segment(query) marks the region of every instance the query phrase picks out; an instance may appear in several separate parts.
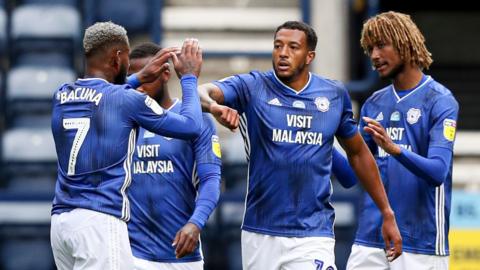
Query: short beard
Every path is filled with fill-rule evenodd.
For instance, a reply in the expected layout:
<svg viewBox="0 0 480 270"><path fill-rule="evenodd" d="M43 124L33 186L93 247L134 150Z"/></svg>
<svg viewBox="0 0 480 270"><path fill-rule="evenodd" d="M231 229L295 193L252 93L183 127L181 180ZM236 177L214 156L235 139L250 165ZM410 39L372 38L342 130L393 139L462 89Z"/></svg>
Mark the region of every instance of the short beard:
<svg viewBox="0 0 480 270"><path fill-rule="evenodd" d="M389 73L384 76L381 77L384 79L388 79L392 80L396 78L398 74L402 73L405 67L405 63L401 63L393 68Z"/></svg>
<svg viewBox="0 0 480 270"><path fill-rule="evenodd" d="M127 67L125 65L121 65L120 70L116 77L114 79L114 84L125 84L126 82L127 71Z"/></svg>
<svg viewBox="0 0 480 270"><path fill-rule="evenodd" d="M274 69L274 71L276 75L283 83L287 84L293 81L299 74L303 72L303 71L306 67L306 64L304 63L300 64L297 69L293 70L293 74L289 76L280 76L275 67L275 64L273 60L272 61L272 65Z"/></svg>

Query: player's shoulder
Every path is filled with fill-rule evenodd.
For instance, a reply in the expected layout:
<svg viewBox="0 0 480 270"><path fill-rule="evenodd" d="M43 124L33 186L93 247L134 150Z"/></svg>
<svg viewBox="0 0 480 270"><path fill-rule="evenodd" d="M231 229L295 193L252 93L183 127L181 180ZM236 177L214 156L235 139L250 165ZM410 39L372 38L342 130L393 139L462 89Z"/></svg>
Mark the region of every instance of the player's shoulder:
<svg viewBox="0 0 480 270"><path fill-rule="evenodd" d="M430 79L426 86L427 87L429 91L427 91L427 100L432 101L430 102L435 103L441 100L444 102L450 103L458 105L458 103L455 98L452 92L447 87L430 77Z"/></svg>
<svg viewBox="0 0 480 270"><path fill-rule="evenodd" d="M328 86L336 88L343 91L346 91L346 87L345 86L341 81L333 79L328 78L315 73L310 73L311 75L311 79L313 84L323 86Z"/></svg>
<svg viewBox="0 0 480 270"><path fill-rule="evenodd" d="M374 104L380 102L386 97L392 94L391 84L373 92L367 99L365 102L367 104L372 103Z"/></svg>
<svg viewBox="0 0 480 270"><path fill-rule="evenodd" d="M310 77L311 83L311 87L313 87L316 89L328 89L332 90L336 92L338 96L342 97L346 95L348 95L348 91L344 83L338 80L328 78L314 73L310 73L311 75L311 79Z"/></svg>
<svg viewBox="0 0 480 270"><path fill-rule="evenodd" d="M245 82L252 81L257 80L257 79L269 77L269 76L268 72L262 72L258 70L253 70L247 73L233 74L235 75L228 76L218 80L216 81L222 83L228 81L236 80L247 81Z"/></svg>
<svg viewBox="0 0 480 270"><path fill-rule="evenodd" d="M430 91L432 95L439 96L453 96L452 92L445 86L439 82L434 79L430 77L431 78L428 84L426 86L432 91Z"/></svg>

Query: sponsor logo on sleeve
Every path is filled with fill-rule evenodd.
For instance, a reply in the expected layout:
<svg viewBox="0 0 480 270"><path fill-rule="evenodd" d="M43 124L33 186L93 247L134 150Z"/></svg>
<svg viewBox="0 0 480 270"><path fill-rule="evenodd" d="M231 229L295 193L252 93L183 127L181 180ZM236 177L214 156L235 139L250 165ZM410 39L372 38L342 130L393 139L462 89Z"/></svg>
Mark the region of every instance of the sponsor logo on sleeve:
<svg viewBox="0 0 480 270"><path fill-rule="evenodd" d="M445 119L443 122L443 134L446 140L447 139L449 141L453 141L455 137L456 129L456 121L452 119Z"/></svg>
<svg viewBox="0 0 480 270"><path fill-rule="evenodd" d="M221 148L219 140L219 137L215 135L212 135L212 152L219 158L221 158Z"/></svg>
<svg viewBox="0 0 480 270"><path fill-rule="evenodd" d="M145 102L146 106L150 108L153 112L159 115L161 115L163 114L163 110L159 104L154 100L148 96L147 96L145 100Z"/></svg>

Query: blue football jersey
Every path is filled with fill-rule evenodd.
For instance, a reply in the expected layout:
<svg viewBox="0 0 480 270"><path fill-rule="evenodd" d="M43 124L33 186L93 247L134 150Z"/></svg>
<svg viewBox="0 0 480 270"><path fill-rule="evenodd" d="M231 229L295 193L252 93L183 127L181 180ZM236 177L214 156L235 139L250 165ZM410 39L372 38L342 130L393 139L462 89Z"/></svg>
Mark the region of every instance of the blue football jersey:
<svg viewBox="0 0 480 270"><path fill-rule="evenodd" d="M144 129L140 129L133 160L133 181L129 191L129 196L131 203L131 217L128 227L133 256L146 260L162 262L185 262L198 261L202 259L200 248L180 259L176 259L175 250L172 243L178 230L188 222L194 211L197 194L198 180L195 169L198 164L207 163L221 165L219 144L214 124L208 114L203 114L203 122L201 135L194 140L181 140L155 134ZM180 109L179 101L170 110L177 113Z"/></svg>
<svg viewBox="0 0 480 270"><path fill-rule="evenodd" d="M292 237L321 236L333 237L334 210L330 202L332 190L330 179L333 141L335 135L344 138L349 138L356 134L357 127L352 115L351 102L347 92L343 85L336 81L327 79L310 73L308 82L304 88L298 92L284 84L277 78L273 71L263 72L254 71L248 74L237 75L214 82L222 89L225 99L225 104L236 109L242 114L240 127L244 140L248 162L248 183L245 214L242 229L263 234Z"/></svg>
<svg viewBox="0 0 480 270"><path fill-rule="evenodd" d="M403 247L406 252L435 255L449 255L448 241L449 220L452 180L452 164L449 164L449 172L443 184L436 187L407 169L397 160L375 144L371 136L363 131L364 122L362 121L360 127L363 136L375 156L390 204L395 213L397 223L403 239ZM429 148L440 147L451 150L453 156L453 149L458 111L458 104L450 91L427 75L425 81L401 99L391 85L374 93L365 103L362 108L361 116L367 116L380 122L386 130L393 142L406 149L427 158ZM384 248L381 232L382 219L381 214L369 195L365 193L361 208L355 244Z"/></svg>
<svg viewBox="0 0 480 270"><path fill-rule="evenodd" d="M58 172L52 214L57 214L77 208L84 208L112 215L127 221L130 216L130 207L127 195L127 189L131 182L131 163L135 145L138 125L140 125L152 131L173 137L191 138L199 134L193 128L183 129L178 127L185 124L185 117L164 110L151 98L125 85L114 85L102 79L93 78L89 79L80 79L73 83L63 85L55 92L53 100L52 128L58 159ZM182 85L190 85L189 89L183 89L194 94L194 102L197 107L189 112L193 120L200 124L201 118L198 96L196 96L196 78L192 76L182 80Z"/></svg>

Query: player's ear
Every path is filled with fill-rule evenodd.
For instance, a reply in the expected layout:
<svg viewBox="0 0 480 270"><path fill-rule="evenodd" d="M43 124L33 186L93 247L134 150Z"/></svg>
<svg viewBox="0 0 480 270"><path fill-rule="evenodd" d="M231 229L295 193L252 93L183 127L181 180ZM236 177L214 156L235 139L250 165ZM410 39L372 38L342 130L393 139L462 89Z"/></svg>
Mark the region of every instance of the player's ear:
<svg viewBox="0 0 480 270"><path fill-rule="evenodd" d="M161 73L162 79L164 82L168 82L169 78L170 80L171 74L171 73L169 69L165 70L162 74Z"/></svg>
<svg viewBox="0 0 480 270"><path fill-rule="evenodd" d="M120 55L121 51L116 49L111 49L108 55L109 56L108 61L109 65L116 70L119 70L121 65L121 60Z"/></svg>
<svg viewBox="0 0 480 270"><path fill-rule="evenodd" d="M315 51L308 51L306 59L306 64L308 65L314 60L316 53Z"/></svg>

